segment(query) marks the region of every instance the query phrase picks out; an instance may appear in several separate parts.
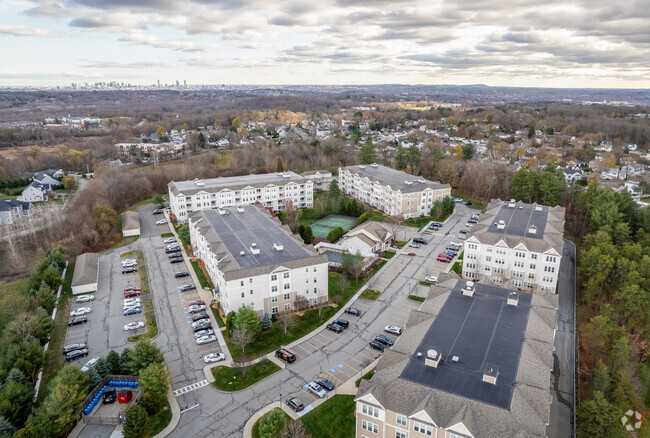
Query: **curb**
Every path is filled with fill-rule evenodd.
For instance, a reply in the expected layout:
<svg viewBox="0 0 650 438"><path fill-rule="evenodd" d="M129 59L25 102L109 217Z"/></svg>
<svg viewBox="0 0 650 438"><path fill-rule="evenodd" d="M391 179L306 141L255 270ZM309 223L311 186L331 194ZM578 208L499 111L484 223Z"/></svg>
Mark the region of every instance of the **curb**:
<svg viewBox="0 0 650 438"><path fill-rule="evenodd" d="M169 403L172 414L172 417L169 424L160 432L153 438L163 438L167 436L172 433L177 426L180 420L181 413L180 408L176 399L172 393L171 384L167 395L167 399Z"/></svg>

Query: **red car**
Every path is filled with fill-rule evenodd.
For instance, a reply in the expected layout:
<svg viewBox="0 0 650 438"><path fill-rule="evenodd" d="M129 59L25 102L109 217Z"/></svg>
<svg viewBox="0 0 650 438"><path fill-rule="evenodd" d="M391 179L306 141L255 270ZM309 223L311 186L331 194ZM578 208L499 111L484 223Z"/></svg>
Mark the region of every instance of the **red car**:
<svg viewBox="0 0 650 438"><path fill-rule="evenodd" d="M441 254L437 256L437 261L445 262L446 263L450 263L452 259L442 254Z"/></svg>
<svg viewBox="0 0 650 438"><path fill-rule="evenodd" d="M124 297L127 298L141 295L141 292L138 290L134 290L130 291L125 291L124 293Z"/></svg>
<svg viewBox="0 0 650 438"><path fill-rule="evenodd" d="M128 287L124 289L124 292L135 291L141 291L141 289L137 287Z"/></svg>
<svg viewBox="0 0 650 438"><path fill-rule="evenodd" d="M193 301L188 304L188 308L190 306L196 305L198 306L202 305L205 305L205 302L201 300L196 300L198 301Z"/></svg>

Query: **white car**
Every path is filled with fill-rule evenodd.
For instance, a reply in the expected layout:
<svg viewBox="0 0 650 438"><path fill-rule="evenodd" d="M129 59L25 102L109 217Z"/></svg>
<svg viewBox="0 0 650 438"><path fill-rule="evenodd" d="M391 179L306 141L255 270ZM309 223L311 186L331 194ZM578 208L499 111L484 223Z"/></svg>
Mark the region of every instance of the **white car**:
<svg viewBox="0 0 650 438"><path fill-rule="evenodd" d="M438 280L438 277L434 276L426 276L424 280L425 282L437 284Z"/></svg>
<svg viewBox="0 0 650 438"><path fill-rule="evenodd" d="M128 298L123 301L123 306L124 310L125 310L130 307L140 307L141 303L141 299L137 298Z"/></svg>
<svg viewBox="0 0 650 438"><path fill-rule="evenodd" d="M92 301L94 300L95 296L91 294L86 294L88 295L81 295L77 297L76 298L76 303L81 303L85 302Z"/></svg>
<svg viewBox="0 0 650 438"><path fill-rule="evenodd" d="M81 307L70 312L70 316L72 317L79 316L91 313L91 308L85 307Z"/></svg>
<svg viewBox="0 0 650 438"><path fill-rule="evenodd" d="M174 237L167 237L169 238L165 238L163 242L166 244L170 244L176 242L176 238Z"/></svg>
<svg viewBox="0 0 650 438"><path fill-rule="evenodd" d="M137 264L137 260L135 259L125 259L123 260L122 261L122 265L125 266L129 265L133 265Z"/></svg>
<svg viewBox="0 0 650 438"><path fill-rule="evenodd" d="M415 248L419 248L420 246L419 244L415 243L411 243L410 242L409 247Z"/></svg>
<svg viewBox="0 0 650 438"><path fill-rule="evenodd" d="M140 303L129 306L124 306L123 310L126 312L127 311L136 310L140 310L141 308Z"/></svg>
<svg viewBox="0 0 650 438"><path fill-rule="evenodd" d="M221 361L225 360L225 355L222 353L209 353L204 356L203 359L205 363L212 363Z"/></svg>
<svg viewBox="0 0 650 438"><path fill-rule="evenodd" d="M402 331L402 328L397 326L391 325L389 325L385 327L384 331L387 333L389 333L395 335L401 335Z"/></svg>
<svg viewBox="0 0 650 438"><path fill-rule="evenodd" d="M202 336L196 339L196 343L199 345L201 345L211 343L217 341L217 337L214 335L205 335L207 336Z"/></svg>
<svg viewBox="0 0 650 438"><path fill-rule="evenodd" d="M312 381L308 384L308 388L310 392L311 392L320 398L322 398L326 396L327 395L325 390L318 384L317 383Z"/></svg>
<svg viewBox="0 0 650 438"><path fill-rule="evenodd" d="M140 328L144 328L145 327L145 323L142 321L139 321L135 322L130 322L124 325L124 330L127 331L132 330L136 330Z"/></svg>
<svg viewBox="0 0 650 438"><path fill-rule="evenodd" d="M94 366L97 361L98 361L99 357L97 357L89 360L81 369L82 372L87 372L90 368L90 367Z"/></svg>
<svg viewBox="0 0 650 438"><path fill-rule="evenodd" d="M466 239L466 235L464 234L460 234L458 237L459 239L464 240Z"/></svg>
<svg viewBox="0 0 650 438"><path fill-rule="evenodd" d="M158 225L162 225L167 223L167 220L166 219L163 219L156 221L157 226Z"/></svg>
<svg viewBox="0 0 650 438"><path fill-rule="evenodd" d="M208 336L213 335L216 333L211 329L205 329L199 331L194 334L195 338L199 338L203 336Z"/></svg>
<svg viewBox="0 0 650 438"><path fill-rule="evenodd" d="M188 307L188 311L191 313L196 313L202 311L204 311L206 307L204 306L206 305L193 305Z"/></svg>
<svg viewBox="0 0 650 438"><path fill-rule="evenodd" d="M465 226L469 227L473 227L474 224L468 222Z"/></svg>

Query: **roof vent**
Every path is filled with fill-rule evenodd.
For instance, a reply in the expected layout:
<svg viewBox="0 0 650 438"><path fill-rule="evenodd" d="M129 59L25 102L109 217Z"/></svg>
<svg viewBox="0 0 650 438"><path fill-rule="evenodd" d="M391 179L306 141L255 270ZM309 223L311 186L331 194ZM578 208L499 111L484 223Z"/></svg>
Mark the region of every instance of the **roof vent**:
<svg viewBox="0 0 650 438"><path fill-rule="evenodd" d="M483 381L491 384L495 385L497 380L498 374L498 367L494 365L487 364L483 374Z"/></svg>
<svg viewBox="0 0 650 438"><path fill-rule="evenodd" d="M378 167L378 164L374 163L371 165L371 167L376 168Z"/></svg>
<svg viewBox="0 0 650 438"><path fill-rule="evenodd" d="M283 250L283 246L282 244L278 244L274 243L274 247L276 251L281 251Z"/></svg>
<svg viewBox="0 0 650 438"><path fill-rule="evenodd" d="M426 180L423 178L419 178L417 181L417 182L422 183L426 183Z"/></svg>
<svg viewBox="0 0 650 438"><path fill-rule="evenodd" d="M464 296L467 296L472 297L475 291L474 284L472 281L467 281L465 286L462 291Z"/></svg>
<svg viewBox="0 0 650 438"><path fill-rule="evenodd" d="M289 172L286 172L282 174L283 178L290 178L290 176L291 176Z"/></svg>
<svg viewBox="0 0 650 438"><path fill-rule="evenodd" d="M245 256L245 251L240 251L240 256L243 256L241 257Z"/></svg>
<svg viewBox="0 0 650 438"><path fill-rule="evenodd" d="M540 205L536 205L535 210L538 211L542 211L542 206Z"/></svg>
<svg viewBox="0 0 650 438"><path fill-rule="evenodd" d="M454 363L458 363L459 361L459 357L457 356L453 356L451 359L452 362Z"/></svg>
<svg viewBox="0 0 650 438"><path fill-rule="evenodd" d="M519 209L523 209L523 206L519 206Z"/></svg>
<svg viewBox="0 0 650 438"><path fill-rule="evenodd" d="M198 186L203 186L205 185L204 181L200 180L195 180L195 184Z"/></svg>
<svg viewBox="0 0 650 438"><path fill-rule="evenodd" d="M441 361L441 357L443 356L434 349L431 349L427 351L427 355L425 359L425 365L430 367L437 368Z"/></svg>
<svg viewBox="0 0 650 438"><path fill-rule="evenodd" d="M412 185L412 181L408 180L405 180L405 184L410 185Z"/></svg>
<svg viewBox="0 0 650 438"><path fill-rule="evenodd" d="M510 207L514 208L516 205L516 201L515 199L511 199L509 204L509 208Z"/></svg>
<svg viewBox="0 0 650 438"><path fill-rule="evenodd" d="M507 301L507 305L511 305L516 307L518 304L518 293L513 291L511 293L510 291Z"/></svg>
<svg viewBox="0 0 650 438"><path fill-rule="evenodd" d="M222 215L226 214L226 211L220 208L219 210L218 208L218 212L221 216Z"/></svg>
<svg viewBox="0 0 650 438"><path fill-rule="evenodd" d="M361 169L365 169L367 167L364 165L359 165L360 170Z"/></svg>
<svg viewBox="0 0 650 438"><path fill-rule="evenodd" d="M251 243L251 253L254 255L260 254L260 250L257 246L256 243Z"/></svg>
<svg viewBox="0 0 650 438"><path fill-rule="evenodd" d="M505 221L503 220L499 220L497 224L497 228L500 229L505 229Z"/></svg>
<svg viewBox="0 0 650 438"><path fill-rule="evenodd" d="M244 208L240 206L239 207L238 205L237 210L239 213L243 213L244 212Z"/></svg>
<svg viewBox="0 0 650 438"><path fill-rule="evenodd" d="M531 225L528 230L528 233L532 234L536 234L537 227L535 225Z"/></svg>

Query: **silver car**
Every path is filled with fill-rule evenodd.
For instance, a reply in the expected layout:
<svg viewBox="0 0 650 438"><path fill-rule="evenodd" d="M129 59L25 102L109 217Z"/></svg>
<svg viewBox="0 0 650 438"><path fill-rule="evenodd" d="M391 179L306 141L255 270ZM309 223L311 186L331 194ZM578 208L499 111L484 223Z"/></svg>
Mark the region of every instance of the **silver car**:
<svg viewBox="0 0 650 438"><path fill-rule="evenodd" d="M202 336L196 339L196 343L199 345L207 344L210 343L215 342L217 341L217 337L214 335L205 335L207 336Z"/></svg>
<svg viewBox="0 0 650 438"><path fill-rule="evenodd" d="M81 295L77 297L76 298L76 303L81 303L90 301L94 301L95 296L92 294L89 294L85 295Z"/></svg>

